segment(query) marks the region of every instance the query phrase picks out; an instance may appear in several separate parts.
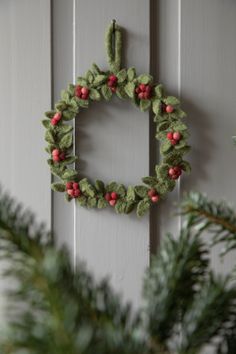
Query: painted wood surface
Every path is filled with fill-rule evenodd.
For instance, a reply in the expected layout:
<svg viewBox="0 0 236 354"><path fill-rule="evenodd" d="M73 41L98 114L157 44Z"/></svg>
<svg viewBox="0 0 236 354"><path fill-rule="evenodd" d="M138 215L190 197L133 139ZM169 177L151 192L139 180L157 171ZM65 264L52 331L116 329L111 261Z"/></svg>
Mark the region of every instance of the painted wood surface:
<svg viewBox="0 0 236 354"><path fill-rule="evenodd" d="M50 0L23 0L19 1L9 0L1 0L0 5L0 40L1 44L0 59L0 94L1 98L0 137L0 159L1 163L0 176L0 182L3 188L8 191L28 208L35 212L39 220L45 222L50 228L51 220L51 209L50 174L45 163L46 155L44 151L43 128L40 121L43 117L43 113L51 104L51 35ZM1 281L0 290L0 295L3 296L4 288ZM0 299L0 314L4 309L4 305Z"/></svg>

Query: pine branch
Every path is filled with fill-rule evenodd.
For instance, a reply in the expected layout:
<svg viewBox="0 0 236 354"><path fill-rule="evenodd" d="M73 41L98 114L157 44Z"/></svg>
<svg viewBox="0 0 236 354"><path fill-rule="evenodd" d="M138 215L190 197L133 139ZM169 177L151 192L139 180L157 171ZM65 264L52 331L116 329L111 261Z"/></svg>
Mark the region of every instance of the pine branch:
<svg viewBox="0 0 236 354"><path fill-rule="evenodd" d="M224 202L218 202L210 201L203 195L199 193L191 192L186 195L182 203L181 202L182 215L185 215L187 218L187 228L195 227L201 234L205 229L213 235L212 244L224 243L226 245L222 251L223 255L231 250L236 248L236 215L234 210L228 205Z"/></svg>
<svg viewBox="0 0 236 354"><path fill-rule="evenodd" d="M172 336L176 326L180 321L187 308L191 302L197 288L204 280L204 277L207 270L208 264L207 250L199 238L193 238L188 231L182 231L179 239L175 239L169 234L163 242L161 249L158 255L154 257L151 266L146 275L144 286L144 294L146 301L146 307L148 326L148 331L154 339L161 343L165 343L167 339Z"/></svg>

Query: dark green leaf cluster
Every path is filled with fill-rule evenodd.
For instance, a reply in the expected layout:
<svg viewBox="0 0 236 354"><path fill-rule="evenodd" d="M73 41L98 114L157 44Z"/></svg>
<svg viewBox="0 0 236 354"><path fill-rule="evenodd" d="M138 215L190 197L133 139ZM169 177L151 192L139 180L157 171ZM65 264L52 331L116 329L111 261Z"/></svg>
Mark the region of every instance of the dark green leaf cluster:
<svg viewBox="0 0 236 354"><path fill-rule="evenodd" d="M231 344L232 351L225 351L222 343L218 353L234 353L235 343L231 334L235 332L235 287L229 282L229 278L215 277L209 269L208 249L200 238L190 232L191 228L183 230L178 240L169 235L163 241L158 255L154 257L146 274L144 285L144 307L136 313L127 305L123 305L106 280L96 282L81 263L73 270L69 255L65 248L57 248L51 235L35 225L31 214L23 212L21 208L6 196L0 194L0 249L1 259L7 259L6 277L12 277L17 280L16 285L8 294L9 307L6 309L9 321L8 334L1 341L1 353L7 354L88 354L92 353L103 354L135 354L167 353L190 354L197 353L217 336L227 334L228 348Z"/></svg>

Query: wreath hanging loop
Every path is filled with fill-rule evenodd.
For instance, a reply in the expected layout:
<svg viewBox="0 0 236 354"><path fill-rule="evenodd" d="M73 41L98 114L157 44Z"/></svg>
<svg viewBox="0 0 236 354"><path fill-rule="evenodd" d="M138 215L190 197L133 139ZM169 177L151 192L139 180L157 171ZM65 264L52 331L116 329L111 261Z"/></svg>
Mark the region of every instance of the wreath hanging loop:
<svg viewBox="0 0 236 354"><path fill-rule="evenodd" d="M121 67L121 57L122 41L122 37L121 28L117 25L116 20L112 20L111 24L108 28L106 35L106 46L108 62L110 69L111 72L115 74L118 73Z"/></svg>
<svg viewBox="0 0 236 354"><path fill-rule="evenodd" d="M190 172L190 163L184 160L184 155L189 151L188 138L189 134L188 129L182 119L187 115L181 108L179 99L173 96L166 95L163 85L155 83L152 76L148 74L137 75L134 67L126 68L121 68L121 59L122 39L121 28L113 20L107 30L105 40L109 66L108 70L102 70L94 63L84 76L77 77L76 84L69 84L67 89L62 91L61 98L55 105L54 109L45 113L46 119L43 120L43 124L46 129L45 138L48 145L45 149L49 155L48 163L51 171L58 179L51 185L54 191L65 193L65 197L67 201L75 200L84 207L101 209L111 207L118 213L128 214L135 209L139 217L145 214L153 204L157 203L173 190L177 180L183 171ZM118 182L113 181L106 183L98 179L92 182L86 178L82 178L77 170L72 167L78 157L73 154L73 126L67 123L77 117L81 110L89 108L90 104L103 100L109 101L116 95L119 99L132 101L142 112L151 110L153 114L153 119L156 125L156 138L160 143L160 155L162 159L155 167L155 175L142 177L142 184L126 186Z"/></svg>

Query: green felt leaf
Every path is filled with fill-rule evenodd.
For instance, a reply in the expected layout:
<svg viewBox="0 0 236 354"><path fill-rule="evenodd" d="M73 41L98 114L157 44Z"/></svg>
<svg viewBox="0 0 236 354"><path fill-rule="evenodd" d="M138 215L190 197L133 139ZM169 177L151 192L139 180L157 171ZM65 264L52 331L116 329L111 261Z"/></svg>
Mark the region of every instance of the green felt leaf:
<svg viewBox="0 0 236 354"><path fill-rule="evenodd" d="M76 156L70 156L68 157L64 160L61 162L59 163L62 165L66 165L64 166L72 164L79 158Z"/></svg>
<svg viewBox="0 0 236 354"><path fill-rule="evenodd" d="M87 207L89 208L93 208L97 206L97 202L96 198L92 197L88 197L87 202Z"/></svg>
<svg viewBox="0 0 236 354"><path fill-rule="evenodd" d="M61 183L52 183L51 186L52 190L56 191L57 192L65 192L66 189L65 184Z"/></svg>
<svg viewBox="0 0 236 354"><path fill-rule="evenodd" d="M67 90L71 96L74 96L75 90L75 85L73 84L69 84Z"/></svg>
<svg viewBox="0 0 236 354"><path fill-rule="evenodd" d="M67 103L69 103L70 99L70 95L69 92L65 91L67 90L62 90L61 92L61 96L62 100L66 102Z"/></svg>
<svg viewBox="0 0 236 354"><path fill-rule="evenodd" d="M152 107L154 114L158 114L157 115L161 114L161 100L157 99L155 99L152 104Z"/></svg>
<svg viewBox="0 0 236 354"><path fill-rule="evenodd" d="M59 102L55 104L55 106L56 110L61 112L67 108L67 106L66 102L62 101L59 101Z"/></svg>
<svg viewBox="0 0 236 354"><path fill-rule="evenodd" d="M55 114L57 112L54 110L49 111L45 112L45 116L51 119Z"/></svg>
<svg viewBox="0 0 236 354"><path fill-rule="evenodd" d="M121 214L125 212L126 204L124 201L120 200L118 200L115 206L115 209L118 214Z"/></svg>
<svg viewBox="0 0 236 354"><path fill-rule="evenodd" d="M103 97L108 101L110 100L112 96L112 92L110 88L105 84L103 86L102 84L101 90Z"/></svg>
<svg viewBox="0 0 236 354"><path fill-rule="evenodd" d="M123 69L119 71L116 76L117 76L118 82L119 83L120 83L124 82L127 77L127 73L125 69Z"/></svg>
<svg viewBox="0 0 236 354"><path fill-rule="evenodd" d="M65 110L64 112L63 110L63 116L62 114L63 120L68 121L72 120L73 118L74 120L75 114L75 113L69 110Z"/></svg>
<svg viewBox="0 0 236 354"><path fill-rule="evenodd" d="M160 84L156 86L154 90L157 97L158 98L162 98L164 94L164 89L162 84Z"/></svg>
<svg viewBox="0 0 236 354"><path fill-rule="evenodd" d="M98 86L102 84L106 81L107 81L107 75L101 74L100 74L96 76L93 83L94 86Z"/></svg>
<svg viewBox="0 0 236 354"><path fill-rule="evenodd" d="M99 201L98 202L97 205L98 209L102 209L107 207L108 204L106 200L102 198L101 198L97 200Z"/></svg>
<svg viewBox="0 0 236 354"><path fill-rule="evenodd" d="M187 116L185 112L182 110L177 108L176 110L175 108L175 111L179 118L185 118Z"/></svg>
<svg viewBox="0 0 236 354"><path fill-rule="evenodd" d="M44 119L43 121L42 119L42 123L44 127L48 129L51 125L50 121L48 119Z"/></svg>
<svg viewBox="0 0 236 354"><path fill-rule="evenodd" d="M118 193L121 197L124 197L126 194L126 189L124 185L122 184L118 184L117 187L116 191L115 189L114 191Z"/></svg>
<svg viewBox="0 0 236 354"><path fill-rule="evenodd" d="M168 140L165 141L165 142L161 144L160 150L162 154L164 154L168 152L172 147L172 145L170 141Z"/></svg>
<svg viewBox="0 0 236 354"><path fill-rule="evenodd" d="M56 143L55 142L52 132L49 130L48 129L45 133L45 139L48 143L52 144Z"/></svg>
<svg viewBox="0 0 236 354"><path fill-rule="evenodd" d="M187 172L185 173L190 173L191 171L191 167L190 163L186 161L182 161L180 165L183 171Z"/></svg>
<svg viewBox="0 0 236 354"><path fill-rule="evenodd" d="M128 80L131 81L135 78L136 74L136 71L134 67L132 67L128 69L127 72Z"/></svg>
<svg viewBox="0 0 236 354"><path fill-rule="evenodd" d="M78 174L76 170L72 169L67 169L63 172L62 177L62 179L70 181L76 178Z"/></svg>
<svg viewBox="0 0 236 354"><path fill-rule="evenodd" d="M149 210L150 206L150 202L146 199L145 199L143 200L142 200L138 203L137 208L137 216L140 217L142 216Z"/></svg>
<svg viewBox="0 0 236 354"><path fill-rule="evenodd" d="M147 74L143 74L138 77L138 82L143 84L147 84L151 83L153 79L151 75Z"/></svg>
<svg viewBox="0 0 236 354"><path fill-rule="evenodd" d="M93 187L88 181L85 177L84 179L82 179L79 183L80 187L82 192L86 193L88 196L93 197L95 196L95 191Z"/></svg>
<svg viewBox="0 0 236 354"><path fill-rule="evenodd" d="M128 201L126 204L124 212L127 214L131 213L134 209L136 204L136 203L132 201Z"/></svg>
<svg viewBox="0 0 236 354"><path fill-rule="evenodd" d="M77 77L76 81L77 85L79 85L84 87L85 86L86 88L87 84L88 84L86 79L82 77Z"/></svg>
<svg viewBox="0 0 236 354"><path fill-rule="evenodd" d="M57 127L57 129L58 133L62 134L66 134L72 131L73 130L73 126L72 125L64 124L65 125L61 125Z"/></svg>
<svg viewBox="0 0 236 354"><path fill-rule="evenodd" d="M99 91L93 88L91 88L89 94L90 99L97 101L99 101L101 99L101 95L100 95Z"/></svg>
<svg viewBox="0 0 236 354"><path fill-rule="evenodd" d="M140 103L140 107L141 111L145 112L146 111L150 108L151 104L151 101L149 100L141 100Z"/></svg>
<svg viewBox="0 0 236 354"><path fill-rule="evenodd" d="M146 186L140 185L136 186L135 187L135 192L138 196L142 198L146 198L147 196L148 190L149 190Z"/></svg>
<svg viewBox="0 0 236 354"><path fill-rule="evenodd" d="M91 70L88 70L86 74L86 80L91 84L93 82L94 78L94 76Z"/></svg>
<svg viewBox="0 0 236 354"><path fill-rule="evenodd" d="M97 75L101 73L101 71L98 66L94 63L93 62L92 67L91 69L93 73Z"/></svg>
<svg viewBox="0 0 236 354"><path fill-rule="evenodd" d="M160 164L162 165L156 165L155 169L158 180L159 178L166 179L167 175L168 175L169 165L164 163Z"/></svg>
<svg viewBox="0 0 236 354"><path fill-rule="evenodd" d="M112 191L117 192L118 187L119 185L115 182L114 181L110 182L107 186L107 189L106 187L107 192L114 192Z"/></svg>
<svg viewBox="0 0 236 354"><path fill-rule="evenodd" d="M143 177L142 179L143 183L147 184L149 186L154 187L156 186L158 182L156 178L151 176L146 176L148 177Z"/></svg>
<svg viewBox="0 0 236 354"><path fill-rule="evenodd" d="M123 86L120 86L116 88L116 95L121 99L127 99L128 97L125 90Z"/></svg>
<svg viewBox="0 0 236 354"><path fill-rule="evenodd" d="M165 104L175 106L175 105L179 105L180 103L179 99L175 98L177 97L171 96L169 96L163 100Z"/></svg>
<svg viewBox="0 0 236 354"><path fill-rule="evenodd" d="M83 206L87 206L87 198L84 196L79 196L81 197L77 198L77 203L78 201L79 205L85 207Z"/></svg>
<svg viewBox="0 0 236 354"><path fill-rule="evenodd" d="M78 103L80 107L84 108L88 108L89 102L88 100L84 100L84 99L77 98Z"/></svg>
<svg viewBox="0 0 236 354"><path fill-rule="evenodd" d="M171 125L172 127L175 131L183 131L187 130L187 126L183 123L177 122Z"/></svg>
<svg viewBox="0 0 236 354"><path fill-rule="evenodd" d="M170 126L170 122L166 121L165 121L161 123L157 126L157 130L160 132L167 130Z"/></svg>
<svg viewBox="0 0 236 354"><path fill-rule="evenodd" d="M95 185L96 190L99 192L103 193L105 191L105 187L104 182L100 180L96 180Z"/></svg>
<svg viewBox="0 0 236 354"><path fill-rule="evenodd" d="M133 186L128 186L126 199L128 200L126 201L135 201L136 197L135 192L135 190Z"/></svg>
<svg viewBox="0 0 236 354"><path fill-rule="evenodd" d="M68 133L64 135L60 141L59 144L61 150L67 149L71 147L73 142L73 137L71 133Z"/></svg>
<svg viewBox="0 0 236 354"><path fill-rule="evenodd" d="M133 98L134 96L135 84L133 82L129 82L125 85L124 89L127 94L130 98Z"/></svg>

